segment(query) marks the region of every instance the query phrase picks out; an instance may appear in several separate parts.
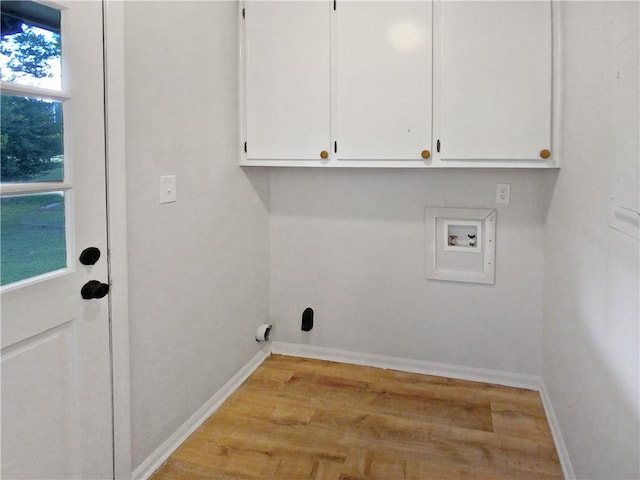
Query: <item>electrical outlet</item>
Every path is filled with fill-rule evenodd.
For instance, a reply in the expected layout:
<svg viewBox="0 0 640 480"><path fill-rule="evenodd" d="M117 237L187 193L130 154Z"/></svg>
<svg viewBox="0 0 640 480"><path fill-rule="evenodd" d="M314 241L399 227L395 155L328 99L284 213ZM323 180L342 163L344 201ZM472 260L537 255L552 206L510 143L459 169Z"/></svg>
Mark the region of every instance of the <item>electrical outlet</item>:
<svg viewBox="0 0 640 480"><path fill-rule="evenodd" d="M510 204L510 184L498 184L496 190L496 204Z"/></svg>

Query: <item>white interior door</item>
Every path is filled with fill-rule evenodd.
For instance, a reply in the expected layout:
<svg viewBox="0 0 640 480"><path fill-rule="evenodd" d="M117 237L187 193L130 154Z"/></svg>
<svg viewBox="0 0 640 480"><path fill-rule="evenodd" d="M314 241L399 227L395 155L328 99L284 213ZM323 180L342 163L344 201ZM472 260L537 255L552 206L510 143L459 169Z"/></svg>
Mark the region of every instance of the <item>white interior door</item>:
<svg viewBox="0 0 640 480"><path fill-rule="evenodd" d="M22 28L20 20L27 20L24 25L51 31L37 34L49 40L56 34L55 19L58 10L62 62L47 61L47 68L54 74L34 80L23 74L3 79L3 141L8 140L7 152L41 119L27 118L23 126L11 108L40 108L38 115L53 111L51 122L61 126L63 150L51 158L42 153L35 163L41 171L29 174L25 166L14 178L7 172L2 179L2 321L1 325L2 399L2 478L113 478L113 452L108 297L83 299L80 289L91 280L97 281L94 296L105 294L108 281L105 176L102 1L46 2L48 9L32 2L2 2L3 17L14 17L17 32ZM102 254L94 265L85 265L78 260L86 247L96 247ZM22 154L1 158L7 165ZM10 6L21 3L19 11L9 12Z"/></svg>

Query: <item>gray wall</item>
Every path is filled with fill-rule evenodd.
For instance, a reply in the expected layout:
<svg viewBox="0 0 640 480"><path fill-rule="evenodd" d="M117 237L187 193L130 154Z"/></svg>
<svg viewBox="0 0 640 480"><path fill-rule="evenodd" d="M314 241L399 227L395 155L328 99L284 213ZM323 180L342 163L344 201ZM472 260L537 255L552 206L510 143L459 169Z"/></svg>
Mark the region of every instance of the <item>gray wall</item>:
<svg viewBox="0 0 640 480"><path fill-rule="evenodd" d="M276 328L276 339L364 352L530 374L540 374L540 341L542 317L542 288L544 225L556 171L470 170L354 170L274 169L271 173L271 316ZM426 206L497 207L496 272L495 286L426 280L424 215ZM300 332L300 317L304 307L314 307L316 324L310 335ZM511 183L511 204L495 206L496 183Z"/></svg>
<svg viewBox="0 0 640 480"><path fill-rule="evenodd" d="M545 321L543 335L543 374L578 478L602 479L639 478L639 376L638 241L608 227L608 204L616 170L623 171L635 194L637 209L639 148L638 47L638 2L562 2L563 90L562 166L552 200L548 219L545 252Z"/></svg>
<svg viewBox="0 0 640 480"><path fill-rule="evenodd" d="M563 2L563 78L562 171L489 170L343 170L238 168L236 3L235 2L129 2L125 5L126 23L127 154L133 441L134 469L224 384L258 349L252 337L255 326L269 315L276 325L275 339L381 354L544 376L579 478L638 478L638 242L608 227L607 205L613 166L638 160L638 4ZM428 206L497 207L496 285L490 286L425 280L424 208ZM170 174L178 176L178 203L159 205L159 176ZM300 333L300 314L307 305L316 309L316 326L310 334ZM495 206L495 184L511 183L512 204Z"/></svg>
<svg viewBox="0 0 640 480"><path fill-rule="evenodd" d="M128 231L130 300L133 466L137 467L258 351L253 335L256 325L268 318L268 185L267 172L256 169L244 171L238 167L238 96L236 6L234 2L127 2L125 6L126 24L126 88ZM177 174L177 203L159 205L159 176Z"/></svg>

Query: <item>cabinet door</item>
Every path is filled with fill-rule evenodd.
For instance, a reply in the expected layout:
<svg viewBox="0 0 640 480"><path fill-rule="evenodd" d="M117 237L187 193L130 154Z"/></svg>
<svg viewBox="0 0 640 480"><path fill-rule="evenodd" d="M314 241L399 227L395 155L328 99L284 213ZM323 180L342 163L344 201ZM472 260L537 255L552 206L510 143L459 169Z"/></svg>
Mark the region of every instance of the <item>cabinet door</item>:
<svg viewBox="0 0 640 480"><path fill-rule="evenodd" d="M330 19L332 5L328 0L304 2L300 1L245 1L244 23L245 35L245 94L247 159L320 159L321 151L330 151Z"/></svg>
<svg viewBox="0 0 640 480"><path fill-rule="evenodd" d="M337 5L337 138L339 159L422 159L422 151L431 151L431 99L432 3L425 1L388 2L370 1L339 1Z"/></svg>
<svg viewBox="0 0 640 480"><path fill-rule="evenodd" d="M441 2L437 15L440 43L436 60L436 118L437 130L436 137L441 141L441 160L541 160L541 151L550 150L551 128L551 41L551 5L549 1L534 1L458 2Z"/></svg>

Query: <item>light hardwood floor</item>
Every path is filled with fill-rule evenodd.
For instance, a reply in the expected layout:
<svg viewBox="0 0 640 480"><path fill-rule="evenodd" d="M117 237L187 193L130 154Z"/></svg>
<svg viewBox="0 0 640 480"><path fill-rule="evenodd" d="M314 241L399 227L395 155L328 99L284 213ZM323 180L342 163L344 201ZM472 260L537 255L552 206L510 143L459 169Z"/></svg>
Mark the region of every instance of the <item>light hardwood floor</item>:
<svg viewBox="0 0 640 480"><path fill-rule="evenodd" d="M410 373L278 355L272 355L252 375L167 461L153 476L153 480L180 479L320 479L324 480L397 479L562 479L561 469L539 394L533 391Z"/></svg>

